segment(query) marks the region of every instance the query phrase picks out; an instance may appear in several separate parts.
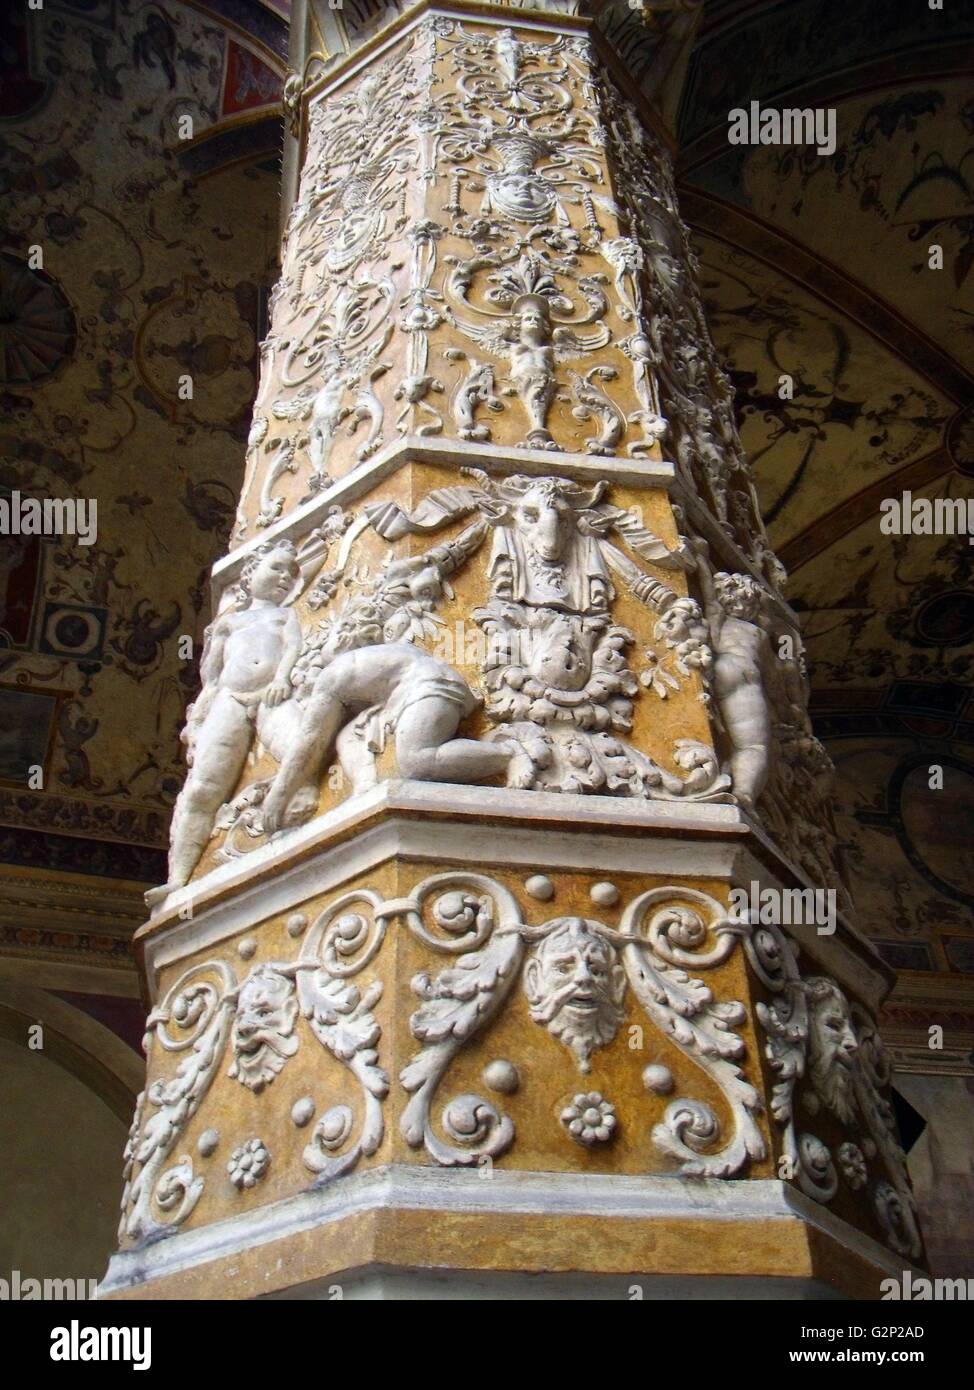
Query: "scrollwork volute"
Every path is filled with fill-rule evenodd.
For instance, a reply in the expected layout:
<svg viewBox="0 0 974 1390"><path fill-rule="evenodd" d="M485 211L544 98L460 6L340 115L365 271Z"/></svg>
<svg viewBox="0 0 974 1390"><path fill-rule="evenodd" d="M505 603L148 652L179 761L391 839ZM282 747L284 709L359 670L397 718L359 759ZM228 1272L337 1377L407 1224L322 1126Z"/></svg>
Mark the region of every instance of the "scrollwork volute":
<svg viewBox="0 0 974 1390"><path fill-rule="evenodd" d="M735 800L772 827L812 880L838 889L834 840L821 807L830 764L809 727L800 646L790 665L777 658L783 627L773 567L733 419L729 392L708 335L666 155L579 35L535 34L441 17L421 19L369 70L312 102L301 188L292 212L251 436L238 536L252 547L262 531L397 440L452 434L465 446L493 443L570 454L644 458L671 449L684 481L738 545L751 571L720 570L698 535L667 544L628 506L613 505L606 485L533 472L500 479L466 466L455 486L432 489L417 505L372 500L299 554L274 541L263 567L290 565L291 587L272 592L253 552L241 574L246 603L216 619L203 665L204 689L186 730L190 775L176 812L169 889L188 881L217 823L229 832L219 854L233 858L316 814L324 759L335 757L353 793L375 785L377 756L392 742L400 776L458 782L503 781L520 789L671 800ZM472 613L486 640L478 685L429 650L451 582L489 539L488 591ZM687 691L707 708L718 746L684 735L652 750L630 740L634 700L671 699ZM464 516L470 524L421 556L392 551L382 573L361 581L357 544L370 529L390 544L445 529ZM612 617L618 597L633 598L651 614L652 645ZM265 667L240 680L230 657L247 635L266 650ZM248 754L258 745L280 768L269 778L235 788ZM459 726L483 706L493 730L474 741ZM300 611L322 614L311 631L296 627Z"/></svg>
<svg viewBox="0 0 974 1390"><path fill-rule="evenodd" d="M424 881L407 900L386 907L401 916L408 930L435 953L450 956L455 962L432 977L420 972L411 984L421 1003L410 1019L411 1034L424 1046L400 1073L400 1082L411 1098L401 1118L401 1132L412 1147L423 1145L437 1162L448 1166L473 1164L502 1155L514 1141L514 1123L481 1097L466 1095L449 1102L443 1113L443 1128L453 1142L448 1144L434 1132L430 1114L434 1094L457 1051L499 1012L516 979L523 955L520 910L512 894L492 880L476 874L445 873Z"/></svg>
<svg viewBox="0 0 974 1390"><path fill-rule="evenodd" d="M352 1075L359 1091L359 1128L353 1139L354 1114L350 1106L339 1107L348 1122L338 1125L333 1110L321 1118L304 1153L304 1163L321 1184L347 1171L378 1148L383 1134L382 1102L388 1091L388 1077L379 1064L378 1049L381 1031L372 1011L382 994L382 984L374 978L362 988L351 980L371 964L385 937L387 919L380 915L380 896L363 889L343 894L309 926L296 960L258 963L239 984L231 967L217 959L188 969L173 985L146 1021L150 1064L169 1052L184 1054L171 1078L154 1080L140 1100L126 1148L120 1238L140 1244L174 1230L187 1219L201 1197L206 1182L185 1154L167 1171L161 1171L210 1090L228 1046L232 1057L227 1075L258 1095L268 1090L300 1047L299 1017L305 1020L313 1036ZM233 1152L228 1170L234 1185L242 1192L265 1174L271 1160L262 1141L248 1139ZM215 1145L199 1150L207 1158Z"/></svg>
<svg viewBox="0 0 974 1390"><path fill-rule="evenodd" d="M250 458L255 461L240 510L242 529L266 526L341 472L403 435L449 435L468 441L491 441L494 422L510 444L579 453L644 457L667 444L696 492L775 583L777 578L734 423L729 390L706 330L687 234L676 211L668 154L645 129L584 36L526 34L439 17L419 21L388 56L333 93L311 99L307 151L299 194L289 217L282 278L275 295ZM296 474L302 481L285 496L274 488Z"/></svg>
<svg viewBox="0 0 974 1390"><path fill-rule="evenodd" d="M556 917L539 926L525 925L515 900L495 882L477 875L453 873L426 879L411 898L384 908L402 915L409 929L432 949L458 958L433 979L423 972L412 984L423 1002L411 1020L412 1033L425 1047L402 1072L400 1080L413 1097L403 1116L402 1131L411 1145L423 1144L438 1163L470 1165L502 1153L515 1141L514 1125L485 1102L479 1109L468 1096L467 1113L481 1116L462 1145L447 1146L433 1131L430 1116L433 1095L458 1049L497 1016L520 973L532 1018L572 1051L581 1074L588 1072L594 1050L612 1045L619 1030L628 986L650 1022L715 1083L731 1116L731 1132L724 1137L718 1117L707 1103L694 1098L671 1103L651 1134L656 1148L679 1161L685 1176L733 1176L763 1157L767 1148L755 1117L761 1110L759 1095L740 1070L746 1046L734 1029L746 1017L742 1003L716 1000L711 990L682 967L709 970L728 960L746 928L724 913L717 901L692 889L662 888L641 895L625 910L619 930L589 919ZM431 918L441 931L434 935L425 923L424 905L436 894ZM456 1142L455 1127L445 1123L444 1127Z"/></svg>
<svg viewBox="0 0 974 1390"><path fill-rule="evenodd" d="M186 970L146 1019L147 1053L151 1064L160 1053L175 1053L181 1057L171 1078L157 1078L150 1083L137 1106L125 1152L120 1239L140 1243L162 1237L185 1221L199 1201L205 1180L194 1172L192 1157L183 1154L171 1168L165 1168L188 1121L197 1113L214 1079L229 1034L236 1002L236 982L231 968L217 960Z"/></svg>
<svg viewBox="0 0 974 1390"><path fill-rule="evenodd" d="M382 983L376 978L361 987L351 980L370 965L386 936L386 918L381 915L381 899L363 888L342 895L310 926L304 938L298 964L298 995L302 1014L317 1039L352 1076L358 1086L361 1117L357 1139L342 1150L354 1126L334 1125L334 1115L322 1117L304 1154L304 1165L317 1175L321 1184L354 1167L361 1157L373 1154L381 1142L384 1129L382 1102L388 1092L389 1078L378 1062L381 1029L372 1011L382 995Z"/></svg>
<svg viewBox="0 0 974 1390"><path fill-rule="evenodd" d="M742 1002L716 1000L711 990L683 967L706 971L725 962L748 931L747 924L731 916L713 899L695 890L653 889L634 900L624 912L620 931L630 939L624 954L630 981L640 1003L659 1028L716 1083L731 1109L732 1130L723 1137L716 1115L703 1101L678 1099L670 1104L662 1122L653 1129L654 1144L681 1162L681 1171L688 1176L729 1177L766 1156L766 1144L756 1117L764 1107L755 1086L745 1078L741 1064L745 1054L745 1042L734 1029L747 1018ZM721 1137L726 1141L716 1153L703 1152Z"/></svg>

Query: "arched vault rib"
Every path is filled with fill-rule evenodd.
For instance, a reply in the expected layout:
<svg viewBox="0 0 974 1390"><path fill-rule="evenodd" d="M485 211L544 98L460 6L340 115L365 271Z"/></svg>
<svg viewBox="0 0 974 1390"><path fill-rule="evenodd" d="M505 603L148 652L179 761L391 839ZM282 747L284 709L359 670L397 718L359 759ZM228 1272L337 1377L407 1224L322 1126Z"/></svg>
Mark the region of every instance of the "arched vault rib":
<svg viewBox="0 0 974 1390"><path fill-rule="evenodd" d="M755 88L753 96L769 106L778 107L819 108L833 106L872 93L922 82L940 82L953 77L970 78L971 50L969 41L959 41L890 56L886 55L848 70L816 77L813 81L780 91L762 93ZM726 121L701 134L682 147L678 163L678 175L683 180L728 150Z"/></svg>
<svg viewBox="0 0 974 1390"><path fill-rule="evenodd" d="M682 210L691 229L715 238L788 276L797 285L860 326L889 351L962 408L974 397L974 376L886 302L840 270L754 214L690 185L679 188ZM945 447L941 446L881 478L818 519L779 549L779 556L791 574L878 510L879 501L893 492L918 489L951 471L952 463Z"/></svg>

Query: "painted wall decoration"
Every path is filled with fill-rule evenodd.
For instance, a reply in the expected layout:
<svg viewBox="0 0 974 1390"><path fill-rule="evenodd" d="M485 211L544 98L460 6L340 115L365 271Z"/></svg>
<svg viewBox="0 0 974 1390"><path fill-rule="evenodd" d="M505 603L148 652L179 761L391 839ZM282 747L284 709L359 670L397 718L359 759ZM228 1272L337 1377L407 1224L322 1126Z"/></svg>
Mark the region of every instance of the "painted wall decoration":
<svg viewBox="0 0 974 1390"><path fill-rule="evenodd" d="M719 180L720 192L792 236L880 296L937 343L962 357L974 334L974 316L956 292L964 286L974 264L974 185L974 111L969 82L960 79L890 87L841 102L837 107L837 147L833 155L821 159L812 148L768 146L722 155L725 177ZM928 250L933 243L943 247L943 273L930 269Z"/></svg>
<svg viewBox="0 0 974 1390"><path fill-rule="evenodd" d="M57 716L58 694L0 686L0 781L16 786L24 783L24 768L44 769L49 761L50 747Z"/></svg>
<svg viewBox="0 0 974 1390"><path fill-rule="evenodd" d="M772 542L780 552L823 513L847 503L872 483L890 478L900 466L938 447L954 410L950 399L906 360L899 360L837 304L796 283L779 269L712 236L698 236L706 308L720 351L731 365L736 412L757 482ZM790 397L780 395L782 375L791 377Z"/></svg>
<svg viewBox="0 0 974 1390"><path fill-rule="evenodd" d="M905 733L900 737L836 739L828 743L837 767L837 823L848 868L857 887L856 899L861 926L879 945L880 953L899 969L971 971L958 962L965 958L962 950L951 955L947 944L954 939L974 942L974 851L968 827L974 810L974 758L970 749L931 744L929 752L919 754ZM944 789L936 792L929 787L929 769L934 763L944 769Z"/></svg>
<svg viewBox="0 0 974 1390"><path fill-rule="evenodd" d="M861 924L890 965L917 978L969 973L974 963L974 817L967 770L974 761L974 555L965 535L882 535L879 503L907 492L930 502L974 499L971 477L972 317L970 306L974 125L963 55L974 28L974 7L959 4L944 27L926 7L893 7L869 0L851 10L834 0L787 0L756 7L718 0L708 8L690 63L680 108L681 202L697 237L709 319L736 388L736 410L772 543L790 573L788 598L801 617L811 678L813 722L838 767L838 830ZM837 145L831 156L792 146L730 146L727 112L752 100L764 107L834 107ZM899 1021L920 1027L933 994L922 1005L897 1007ZM929 767L943 765L944 790L929 789ZM929 269L928 248L943 249L943 270ZM782 373L794 378L791 400L778 393Z"/></svg>
<svg viewBox="0 0 974 1390"><path fill-rule="evenodd" d="M199 640L207 618L206 574L231 525L277 242L278 163L259 154L229 166L222 141L244 135L257 115L278 119L286 28L280 17L245 4L224 5L225 17L190 5L64 0L28 17L18 11L0 78L0 186L3 196L0 288L6 308L0 334L0 493L97 500L97 539L86 548L73 535L11 538L0 558L0 778L12 793L0 806L14 861L85 868L69 844L115 843L106 866L122 876L156 873L139 860L161 843L183 771L178 732L195 687ZM43 790L26 787L26 768L40 760L48 770ZM31 246L43 248L43 270L27 266ZM179 140L179 118L192 120L193 140ZM194 172L190 150L209 151ZM49 834L43 854L35 837Z"/></svg>

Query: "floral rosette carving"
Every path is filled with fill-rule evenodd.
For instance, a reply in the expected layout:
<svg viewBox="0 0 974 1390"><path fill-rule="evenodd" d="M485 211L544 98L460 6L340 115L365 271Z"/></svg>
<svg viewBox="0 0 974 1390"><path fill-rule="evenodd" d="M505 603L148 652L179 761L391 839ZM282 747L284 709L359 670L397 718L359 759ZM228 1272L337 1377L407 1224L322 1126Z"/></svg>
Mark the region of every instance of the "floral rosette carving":
<svg viewBox="0 0 974 1390"><path fill-rule="evenodd" d="M423 1002L411 1019L412 1034L425 1045L399 1077L411 1097L401 1127L411 1146L423 1144L438 1163L470 1165L503 1153L514 1140L514 1124L481 1098L466 1096L448 1104L441 1120L449 1145L435 1133L430 1118L434 1094L458 1050L499 1013L521 973L532 1018L573 1053L580 1072L588 1072L593 1051L611 1044L620 1028L627 982L654 1024L716 1083L732 1116L732 1132L725 1136L715 1112L701 1100L673 1101L651 1135L656 1146L679 1161L687 1176L731 1176L765 1154L764 1140L754 1117L761 1110L759 1098L740 1070L745 1045L734 1029L747 1016L740 1002L715 1000L711 990L684 969L709 970L727 961L747 927L727 916L715 899L694 890L665 888L640 895L626 910L619 930L579 917L555 917L537 927L524 924L515 899L493 880L467 873L445 873L424 881L410 898L384 904L383 913L401 915L409 930L431 950L454 957L457 962L432 978L424 972L415 977L412 988Z"/></svg>
<svg viewBox="0 0 974 1390"><path fill-rule="evenodd" d="M307 930L298 959L255 964L241 983L227 963L215 960L191 968L180 977L146 1020L150 1065L158 1060L158 1051L184 1054L171 1079L156 1079L141 1096L126 1147L120 1237L139 1245L175 1230L194 1210L206 1185L187 1154L163 1171L183 1132L204 1101L228 1047L232 1055L227 1075L258 1095L270 1087L299 1048L298 1019L303 1017L320 1043L353 1075L360 1089L361 1121L355 1139L351 1107L341 1107L348 1121L336 1125L335 1106L320 1119L302 1158L319 1185L345 1172L376 1151L383 1137L382 1101L388 1092L388 1078L377 1059L380 1029L372 1011L383 990L376 979L361 989L349 979L371 964L385 937L387 918L380 916L381 897L363 888L340 896ZM235 1186L242 1191L263 1175L269 1161L256 1151L254 1139L235 1149L229 1170Z"/></svg>

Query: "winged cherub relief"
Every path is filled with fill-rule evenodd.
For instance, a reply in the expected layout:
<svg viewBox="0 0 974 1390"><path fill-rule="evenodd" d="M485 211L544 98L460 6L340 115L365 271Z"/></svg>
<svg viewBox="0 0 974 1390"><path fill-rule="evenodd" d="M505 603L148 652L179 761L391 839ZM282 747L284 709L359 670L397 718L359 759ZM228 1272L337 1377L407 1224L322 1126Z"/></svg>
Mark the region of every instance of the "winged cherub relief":
<svg viewBox="0 0 974 1390"><path fill-rule="evenodd" d="M571 301L559 290L549 267L539 257L530 254L523 256L516 267L507 267L491 277L499 287L488 293L488 299L508 307L502 322L479 324L450 314L455 327L483 350L507 361L511 386L508 393L517 395L528 419L528 431L520 447L560 450L547 427L548 415L557 390L556 367L607 345L611 334L603 322L588 337L578 337L573 327L593 322L605 309L604 297L591 280L581 287L587 291L591 309L585 317L569 326L555 322L558 313L572 310ZM475 268L494 262L486 256L479 261L459 263L449 284L453 294L475 309L465 297ZM494 310L476 309L483 314L493 314Z"/></svg>

